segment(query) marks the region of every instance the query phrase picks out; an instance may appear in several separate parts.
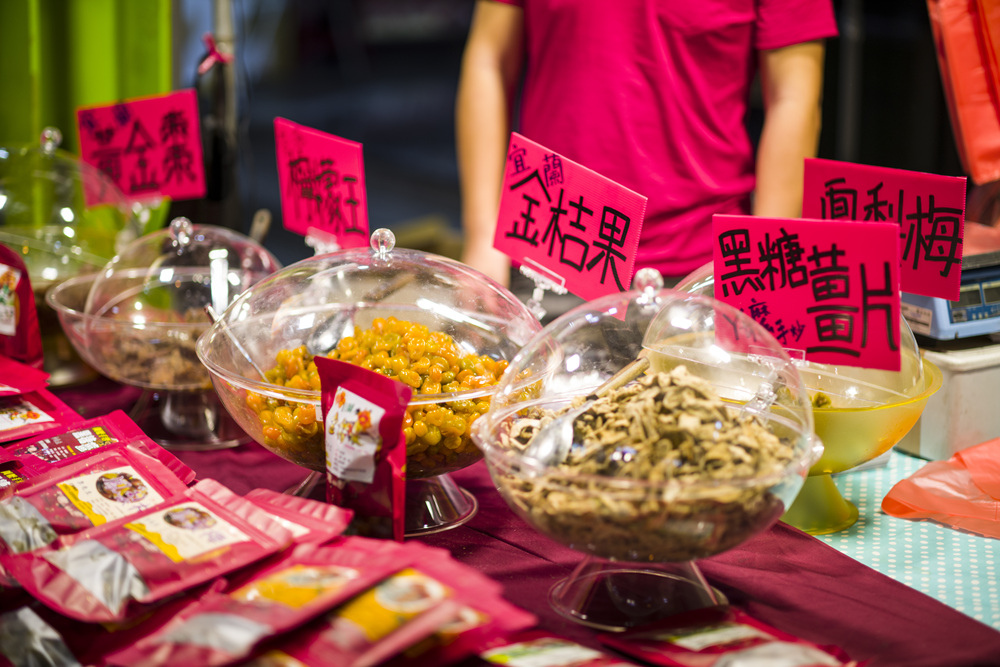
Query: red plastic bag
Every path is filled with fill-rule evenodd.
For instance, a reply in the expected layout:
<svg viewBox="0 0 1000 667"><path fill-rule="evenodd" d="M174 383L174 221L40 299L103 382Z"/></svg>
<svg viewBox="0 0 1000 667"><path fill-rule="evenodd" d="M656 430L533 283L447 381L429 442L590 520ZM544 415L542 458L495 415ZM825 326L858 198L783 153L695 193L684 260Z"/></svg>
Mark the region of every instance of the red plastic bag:
<svg viewBox="0 0 1000 667"><path fill-rule="evenodd" d="M882 501L883 512L896 517L911 519L930 519L952 527L966 530L990 537L1000 538L1000 437L959 451L946 461L931 461L909 477L896 483Z"/></svg>
<svg viewBox="0 0 1000 667"><path fill-rule="evenodd" d="M1000 42L1000 2L996 0L927 0L931 25L936 47L941 77L950 114L958 152L964 168L976 185L1000 179L1000 68L995 60Z"/></svg>

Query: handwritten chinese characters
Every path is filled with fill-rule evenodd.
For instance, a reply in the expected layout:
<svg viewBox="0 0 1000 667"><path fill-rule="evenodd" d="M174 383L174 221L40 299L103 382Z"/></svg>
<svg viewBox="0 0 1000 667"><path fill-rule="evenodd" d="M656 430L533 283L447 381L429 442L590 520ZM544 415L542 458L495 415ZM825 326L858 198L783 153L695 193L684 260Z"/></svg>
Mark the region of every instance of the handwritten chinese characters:
<svg viewBox="0 0 1000 667"><path fill-rule="evenodd" d="M337 245L342 248L368 245L368 213L361 144L305 127L282 118L276 118L274 122L279 181L281 193L283 224L288 230L304 235L318 233L335 239Z"/></svg>
<svg viewBox="0 0 1000 667"><path fill-rule="evenodd" d="M112 105L84 108L77 110L77 117L82 160L107 174L128 199L142 201L166 197L178 200L201 198L206 194L205 176L196 92L192 88L160 96L129 100ZM88 192L88 203L95 204L103 200L100 193Z"/></svg>
<svg viewBox="0 0 1000 667"><path fill-rule="evenodd" d="M894 224L763 218L747 216L714 215L713 230L717 241L714 253L715 297L738 308L767 329L794 356L804 356L808 361L894 370L900 369L900 316L898 228Z"/></svg>
<svg viewBox="0 0 1000 667"><path fill-rule="evenodd" d="M966 197L966 179L819 159L807 159L805 163L803 216L809 218L881 222L894 222L897 226L902 267L901 288L910 293L956 300L959 294Z"/></svg>
<svg viewBox="0 0 1000 667"><path fill-rule="evenodd" d="M634 271L635 256L646 205L646 198L513 132L508 154L494 245L497 249L583 298L588 300L629 289Z"/></svg>

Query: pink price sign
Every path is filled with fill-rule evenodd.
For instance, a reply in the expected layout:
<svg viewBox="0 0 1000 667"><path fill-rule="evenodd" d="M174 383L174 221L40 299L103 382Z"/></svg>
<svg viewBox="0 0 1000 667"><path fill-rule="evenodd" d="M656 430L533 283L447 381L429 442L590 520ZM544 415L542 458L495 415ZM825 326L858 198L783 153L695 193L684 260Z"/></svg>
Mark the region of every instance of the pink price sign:
<svg viewBox="0 0 1000 667"><path fill-rule="evenodd" d="M82 161L106 173L128 199L139 201L167 197L175 200L196 199L206 196L206 186L197 98L193 88L164 95L128 100L110 105L81 108L76 111ZM102 194L91 189L84 194L91 205L104 201Z"/></svg>
<svg viewBox="0 0 1000 667"><path fill-rule="evenodd" d="M967 183L965 177L954 177L820 159L807 159L804 164L803 217L824 219L896 223L902 268L900 289L914 294L958 300L960 285Z"/></svg>
<svg viewBox="0 0 1000 667"><path fill-rule="evenodd" d="M328 238L333 237L341 248L366 246L369 242L368 216L362 148L361 144L297 124L282 118L276 118L274 124L279 181L284 228L306 236L312 231Z"/></svg>
<svg viewBox="0 0 1000 667"><path fill-rule="evenodd" d="M731 215L714 215L712 224L716 242L713 257L716 298L742 311L769 331L793 356L815 362L892 370L900 370L900 314L898 226L890 222L870 223L790 219L776 219Z"/></svg>
<svg viewBox="0 0 1000 667"><path fill-rule="evenodd" d="M516 133L511 135L494 242L494 247L508 255L514 262L521 263L586 300L628 290L635 267L635 258L646 205L646 198Z"/></svg>

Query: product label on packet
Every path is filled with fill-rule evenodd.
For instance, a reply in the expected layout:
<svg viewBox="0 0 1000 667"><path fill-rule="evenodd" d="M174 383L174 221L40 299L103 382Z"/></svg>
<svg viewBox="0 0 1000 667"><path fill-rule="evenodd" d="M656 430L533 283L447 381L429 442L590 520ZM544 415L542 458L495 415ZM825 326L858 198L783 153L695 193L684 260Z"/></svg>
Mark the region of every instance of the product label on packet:
<svg viewBox="0 0 1000 667"><path fill-rule="evenodd" d="M324 596L341 589L349 582L358 578L360 574L359 569L335 565L314 565L296 564L245 586L230 594L232 598L248 602L265 600L282 604L292 608L302 608Z"/></svg>
<svg viewBox="0 0 1000 667"><path fill-rule="evenodd" d="M401 382L356 365L323 357L316 357L315 361L322 386L322 411L325 436L327 499L331 504L354 511L350 529L353 534L402 541L404 536L406 444L402 426L412 389Z"/></svg>
<svg viewBox="0 0 1000 667"><path fill-rule="evenodd" d="M0 432L11 430L31 424L38 424L56 421L53 417L25 398L16 396L12 397L0 398Z"/></svg>
<svg viewBox="0 0 1000 667"><path fill-rule="evenodd" d="M16 268L0 263L0 334L11 336L15 335L16 331L18 306L17 287L20 282L22 273Z"/></svg>
<svg viewBox="0 0 1000 667"><path fill-rule="evenodd" d="M141 520L129 523L127 527L144 537L157 547L162 553L175 562L190 560L216 549L251 540L247 535L198 503L186 503L143 517Z"/></svg>
<svg viewBox="0 0 1000 667"><path fill-rule="evenodd" d="M375 455L382 445L382 439L379 433L380 423L386 409L343 387L337 387L333 406L325 416L327 471L345 481L354 481L371 484L375 473Z"/></svg>
<svg viewBox="0 0 1000 667"><path fill-rule="evenodd" d="M58 484L59 489L63 492L71 503L75 506L95 525L131 515L141 510L163 502L164 498L133 468L126 466L106 471L101 471L75 477Z"/></svg>

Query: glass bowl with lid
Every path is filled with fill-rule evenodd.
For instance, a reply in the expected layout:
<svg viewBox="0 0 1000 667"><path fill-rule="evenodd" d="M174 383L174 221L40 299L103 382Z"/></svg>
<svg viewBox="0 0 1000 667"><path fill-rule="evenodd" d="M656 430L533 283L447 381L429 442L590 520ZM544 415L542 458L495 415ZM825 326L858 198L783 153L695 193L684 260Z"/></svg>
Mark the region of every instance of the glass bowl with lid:
<svg viewBox="0 0 1000 667"><path fill-rule="evenodd" d="M221 312L240 294L281 267L277 259L259 243L242 234L219 226L192 224L187 218L176 218L167 228L142 236L126 246L99 272L69 279L49 291L45 298L58 315L66 334L80 355L103 375L124 384L147 389L146 400L158 402L150 407L147 420L136 411L136 419L148 434L166 446L190 448L230 446L247 439L233 427L233 437L224 437L217 431L224 426L217 417L227 414L222 409L202 418L215 398L209 374L194 351L197 339L212 323L206 307Z"/></svg>
<svg viewBox="0 0 1000 667"><path fill-rule="evenodd" d="M663 289L655 271L637 272L634 290L588 302L558 317L529 342L514 359L498 386L490 411L473 425L473 437L482 450L495 484L511 508L538 531L586 555L577 571L551 588L550 602L562 615L598 628L621 629L693 607L720 602L701 577L694 562L729 549L771 526L793 500L822 447L814 437L807 391L792 360L768 332L740 312L710 298ZM621 576L640 577L630 585L621 583Z"/></svg>
<svg viewBox="0 0 1000 667"><path fill-rule="evenodd" d="M0 242L22 253L36 298L44 346L46 369L50 374L50 383L57 386L76 383L96 377L96 373L84 364L63 335L55 314L45 303L44 295L51 287L76 276L99 271L118 251L140 236L141 224L124 195L104 173L58 147L63 139L57 128L45 128L39 144L0 146Z"/></svg>
<svg viewBox="0 0 1000 667"><path fill-rule="evenodd" d="M843 530L854 524L858 517L858 508L843 496L832 479L831 474L847 471L885 454L904 437L919 419L928 400L942 386L941 370L921 355L918 344L906 320L900 316L900 367L899 371L812 362L798 358L796 364L809 393L816 433L824 445L824 454L812 467L803 489L784 517L785 521L811 534L826 534ZM713 265L707 264L686 277L677 286L678 290L694 294L714 295Z"/></svg>
<svg viewBox="0 0 1000 667"><path fill-rule="evenodd" d="M404 426L407 442L407 533L427 532L466 521L475 510L473 498L449 482L447 475L483 458L469 435L469 426L487 410L497 382L508 362L542 325L510 291L474 269L447 258L420 251L398 248L389 229L374 230L368 247L342 249L308 258L284 268L241 295L199 341L197 350L229 412L252 438L274 453L317 474L325 470L324 436L318 422L322 395L312 359L321 354L365 366L410 385L413 391Z"/></svg>

